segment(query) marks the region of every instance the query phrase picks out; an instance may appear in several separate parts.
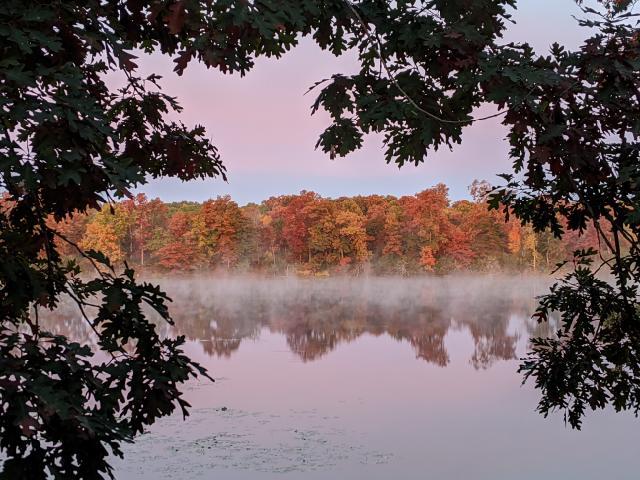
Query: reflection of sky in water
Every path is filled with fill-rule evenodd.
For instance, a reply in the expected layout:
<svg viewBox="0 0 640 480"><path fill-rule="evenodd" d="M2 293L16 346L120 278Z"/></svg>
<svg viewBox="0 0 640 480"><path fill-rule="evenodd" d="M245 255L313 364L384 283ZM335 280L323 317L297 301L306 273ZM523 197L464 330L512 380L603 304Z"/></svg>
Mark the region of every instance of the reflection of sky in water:
<svg viewBox="0 0 640 480"><path fill-rule="evenodd" d="M634 417L607 412L589 416L581 433L565 428L559 415L546 420L534 412L538 394L529 386L521 388L516 359L524 353L531 334L548 334L550 330L528 319L536 304L531 297L544 292L544 280L491 277L458 277L435 280L372 279L315 281L226 279L162 281L175 301L172 305L178 332L190 338L186 351L218 380L213 384L199 382L189 385L186 395L195 408L185 423L173 418L162 421L127 450L126 462L118 462L118 479L209 478L237 479L300 478L424 479L520 479L561 478L565 479L636 478L640 461L636 454L639 435ZM55 320L59 331L84 336L84 329L61 311Z"/></svg>

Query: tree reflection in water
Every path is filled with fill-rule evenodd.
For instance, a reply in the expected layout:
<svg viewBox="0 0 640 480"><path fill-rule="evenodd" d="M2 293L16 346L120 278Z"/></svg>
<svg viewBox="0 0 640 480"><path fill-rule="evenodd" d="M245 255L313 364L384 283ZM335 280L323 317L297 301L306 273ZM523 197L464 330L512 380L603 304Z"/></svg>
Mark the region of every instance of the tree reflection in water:
<svg viewBox="0 0 640 480"><path fill-rule="evenodd" d="M230 357L246 339L258 339L263 328L284 335L290 350L305 362L317 360L341 344L352 341L366 334L376 336L387 335L399 341L407 341L413 348L418 358L443 367L450 362L444 339L450 330L467 330L473 340L474 351L469 362L477 369L488 368L494 361L515 359L519 334L514 331L512 319L518 319L518 332L531 336L551 335L554 324L538 324L529 318L536 305L535 296L544 292L549 279L487 275L406 279L398 278L373 278L305 280L292 278L196 277L173 279L155 279L174 300L170 307L175 323L173 334L185 335L188 339L201 342L206 353L223 357ZM66 335L81 343L92 344L92 332L81 319L70 302L42 318L44 329Z"/></svg>

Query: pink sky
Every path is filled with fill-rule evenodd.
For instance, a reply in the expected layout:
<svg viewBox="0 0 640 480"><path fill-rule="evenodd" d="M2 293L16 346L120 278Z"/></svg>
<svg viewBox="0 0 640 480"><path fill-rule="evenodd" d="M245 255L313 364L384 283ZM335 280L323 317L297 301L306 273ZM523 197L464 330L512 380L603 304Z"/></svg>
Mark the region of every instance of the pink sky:
<svg viewBox="0 0 640 480"><path fill-rule="evenodd" d="M187 124L203 124L220 151L229 172L229 182L225 183L219 179L184 183L170 179L152 181L141 190L153 197L158 196L165 200L203 200L227 193L240 203L257 202L270 196L298 192L303 189L316 191L324 196L336 196L374 193L400 195L411 194L440 182L449 185L452 199L468 197L467 187L475 178L498 182L495 175L511 169L504 137L505 132L498 118L467 127L461 144L452 151L442 150L432 154L418 167L408 165L401 169L385 163L380 138L370 135L362 149L346 157L331 161L323 152L313 150L318 136L329 123L325 114L309 115L315 94L303 95L311 84L335 73L348 73L356 68L355 58L351 53L338 58L320 50L312 41L304 39L299 46L279 60L259 59L254 70L244 77L225 75L194 63L181 78L172 72L173 64L170 58L156 55L139 60L144 73L154 71L162 75L166 92L177 97L184 108L180 118ZM585 34L570 15L579 13L573 0L528 0L520 2L515 24L508 33L507 40L527 40L544 54L551 42L557 41L574 48Z"/></svg>

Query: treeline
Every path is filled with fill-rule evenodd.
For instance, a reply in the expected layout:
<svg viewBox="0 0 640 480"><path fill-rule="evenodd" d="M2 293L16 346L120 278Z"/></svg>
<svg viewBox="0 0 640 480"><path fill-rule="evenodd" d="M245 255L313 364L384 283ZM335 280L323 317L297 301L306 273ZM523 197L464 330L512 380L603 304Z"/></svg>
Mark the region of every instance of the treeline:
<svg viewBox="0 0 640 480"><path fill-rule="evenodd" d="M559 240L549 233L535 233L531 228L512 221L506 222L503 212L488 210L484 197L488 186L481 182L474 182L471 189L475 201L449 201L447 186L440 184L414 195L401 197L374 195L329 199L309 191L270 198L259 204L251 203L241 207L227 195L201 203L189 202L165 203L158 199L150 200L143 194L87 214L79 214L56 225L56 229L67 239L84 249L101 250L114 261L156 270L181 271L220 269L231 271L258 271L272 273L296 273L302 275L325 275L337 273L414 274L422 272L447 272L459 270L547 270L569 257L574 250L598 245L595 231L587 229L582 235L570 234ZM59 239L58 246L65 256L76 257L78 252L70 243Z"/></svg>

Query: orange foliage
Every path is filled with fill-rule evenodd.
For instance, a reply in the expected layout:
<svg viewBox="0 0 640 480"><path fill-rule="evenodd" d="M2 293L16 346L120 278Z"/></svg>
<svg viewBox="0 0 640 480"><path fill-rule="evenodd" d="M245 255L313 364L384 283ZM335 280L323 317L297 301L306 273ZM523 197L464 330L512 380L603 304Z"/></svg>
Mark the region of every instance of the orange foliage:
<svg viewBox="0 0 640 480"><path fill-rule="evenodd" d="M436 259L431 248L431 247L426 246L421 249L420 260L420 265L427 271L432 271L436 263Z"/></svg>
<svg viewBox="0 0 640 480"><path fill-rule="evenodd" d="M423 271L448 271L458 269L523 268L548 269L577 248L597 247L597 233L590 227L581 236L571 232L562 243L547 232L537 233L514 222L505 222L503 212L488 210L484 200L490 186L484 182L477 182L471 187L476 201L461 200L450 204L447 187L441 184L416 194L399 198L376 195L333 199L323 198L312 192L273 197L259 204L251 204L241 207L228 196L201 203L165 204L157 199L149 200L142 194L113 206L114 215L109 208L54 223L56 229L83 247L102 250L115 260L158 267L169 270L190 270L200 268L220 268L267 269L274 272L293 272L368 271L407 274ZM75 255L69 245L58 244L59 251L65 255Z"/></svg>

